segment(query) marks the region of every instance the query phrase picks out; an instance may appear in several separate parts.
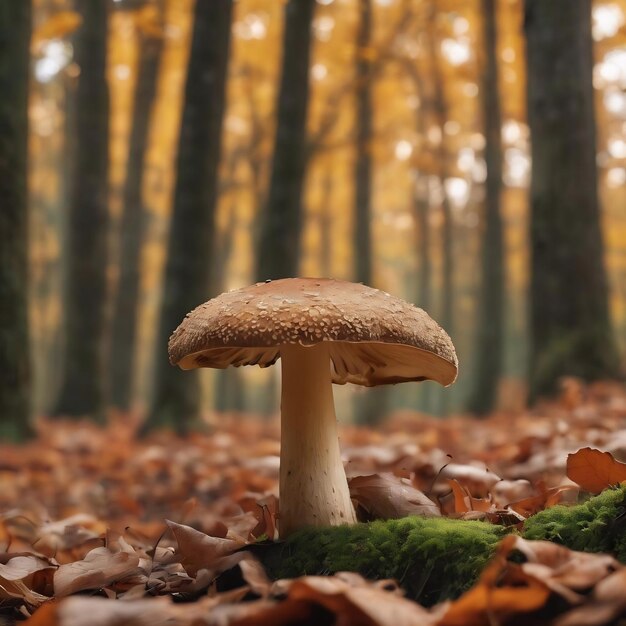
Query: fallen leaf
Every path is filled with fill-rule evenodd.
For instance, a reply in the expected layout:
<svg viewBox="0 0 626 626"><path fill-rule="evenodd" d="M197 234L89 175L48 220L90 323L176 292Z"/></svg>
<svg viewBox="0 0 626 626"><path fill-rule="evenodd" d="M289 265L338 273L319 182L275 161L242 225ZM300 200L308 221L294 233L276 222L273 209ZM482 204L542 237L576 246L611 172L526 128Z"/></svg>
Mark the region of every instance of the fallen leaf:
<svg viewBox="0 0 626 626"><path fill-rule="evenodd" d="M567 474L568 478L579 485L583 489L591 493L598 493L607 488L626 481L626 464L616 461L610 453L587 447L567 456Z"/></svg>
<svg viewBox="0 0 626 626"><path fill-rule="evenodd" d="M552 593L546 583L524 572L520 565L507 561L507 557L512 547L511 541L507 538L502 541L495 557L483 572L475 586L450 605L437 626L481 626L504 623L510 615L524 615L542 608Z"/></svg>
<svg viewBox="0 0 626 626"><path fill-rule="evenodd" d="M195 576L201 569L214 570L219 569L219 559L231 555L244 544L235 540L209 536L188 526L176 523L168 520L167 524L172 531L177 542L180 561L185 570L190 576Z"/></svg>
<svg viewBox="0 0 626 626"><path fill-rule="evenodd" d="M131 576L145 574L139 566L139 557L125 552L112 553L109 549L102 547L90 551L82 561L61 565L54 575L54 589L56 597L63 597L83 590L100 588Z"/></svg>
<svg viewBox="0 0 626 626"><path fill-rule="evenodd" d="M335 617L327 623L355 626L424 626L435 625L439 616L439 612L431 612L397 594L397 590L387 591L376 583L367 581L357 574L349 572L330 576L307 576L291 581L285 581L286 585L276 587L287 594L287 599L278 604L263 607L259 611L234 622L232 626L280 626L321 623L324 613L320 613L320 607Z"/></svg>
<svg viewBox="0 0 626 626"><path fill-rule="evenodd" d="M366 476L356 476L349 480L350 495L366 513L368 519L393 519L405 517L410 515L441 516L441 512L434 502L433 502L420 491L404 480L388 474L375 474Z"/></svg>

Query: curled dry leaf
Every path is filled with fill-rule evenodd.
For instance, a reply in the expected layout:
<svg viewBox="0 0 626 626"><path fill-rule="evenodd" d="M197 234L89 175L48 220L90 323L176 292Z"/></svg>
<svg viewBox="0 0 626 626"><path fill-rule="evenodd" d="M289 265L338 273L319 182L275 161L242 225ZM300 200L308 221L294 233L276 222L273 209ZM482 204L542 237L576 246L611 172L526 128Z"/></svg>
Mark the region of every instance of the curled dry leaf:
<svg viewBox="0 0 626 626"><path fill-rule="evenodd" d="M366 476L356 476L349 480L350 496L366 514L366 519L395 519L411 515L436 516L441 516L441 512L434 502L405 480L389 474L375 474Z"/></svg>
<svg viewBox="0 0 626 626"><path fill-rule="evenodd" d="M288 582L286 586L278 586L281 592L286 592L288 598L278 604L265 606L258 611L235 621L231 626L284 626L305 623L315 623L323 617L320 608L331 614L334 618L331 623L355 626L427 626L436 624L439 614L435 612L430 612L415 603L403 598L396 593L387 591L378 584L369 582L354 573L341 573L335 576L307 576Z"/></svg>
<svg viewBox="0 0 626 626"><path fill-rule="evenodd" d="M168 598L155 598L127 601L119 601L100 598L78 597L67 598L60 602L46 605L25 622L23 626L83 626L87 623L91 626L172 626L200 626L213 624L211 617L211 610L224 602L235 602L241 599L245 591L236 591L203 598L193 603L175 604Z"/></svg>
<svg viewBox="0 0 626 626"><path fill-rule="evenodd" d="M506 538L502 543L495 558L483 572L477 584L452 604L438 623L438 626L483 626L490 623L504 624L511 615L519 616L534 612L544 606L551 593L549 587L542 581L525 573L519 565L508 562L507 557L512 547Z"/></svg>
<svg viewBox="0 0 626 626"><path fill-rule="evenodd" d="M477 626L490 623L505 624L510 617L515 616L518 621L521 615L527 615L526 623L534 623L531 614L546 607L550 596L559 596L561 600L560 606L565 608L577 606L583 602L587 592L613 576L616 571L624 572L623 567L614 559L607 555L575 552L553 543L542 541L527 541L517 536L510 535L503 540L494 559L482 574L478 583L458 600L452 604L438 626ZM510 561L513 552L521 553L526 561L520 564Z"/></svg>
<svg viewBox="0 0 626 626"><path fill-rule="evenodd" d="M560 503L565 493L577 489L575 486L567 485L563 485L547 489L543 488L539 494L518 500L509 504L508 507L520 515L526 518L540 511Z"/></svg>
<svg viewBox="0 0 626 626"><path fill-rule="evenodd" d="M568 593L564 593L565 589L577 592L586 592L608 576L623 567L618 561L609 555L588 553L573 551L554 543L546 541L528 541L516 536L512 543L513 549L522 553L528 561L521 566L525 571L547 582L552 589L564 596L570 596L571 601L579 601Z"/></svg>
<svg viewBox="0 0 626 626"><path fill-rule="evenodd" d="M235 540L209 536L188 526L167 521L168 526L172 531L177 542L180 561L186 572L191 576L195 576L201 570L224 571L225 567L222 559L234 553L244 544ZM236 563L228 560L229 565L232 566Z"/></svg>
<svg viewBox="0 0 626 626"><path fill-rule="evenodd" d="M139 567L140 560L138 556L123 552L114 553L103 547L94 549L87 554L84 560L59 566L54 575L54 591L56 597L63 597L81 591L91 589L97 589L131 577L144 576L145 572Z"/></svg>
<svg viewBox="0 0 626 626"><path fill-rule="evenodd" d="M604 489L626 481L626 464L616 461L610 453L587 447L579 450L575 453L567 455L567 476L583 489L592 493L599 493Z"/></svg>
<svg viewBox="0 0 626 626"><path fill-rule="evenodd" d="M554 626L601 626L614 624L617 618L626 614L626 595L624 591L626 587L626 570L621 569L598 583L591 594L585 597L584 604L573 609L554 621Z"/></svg>

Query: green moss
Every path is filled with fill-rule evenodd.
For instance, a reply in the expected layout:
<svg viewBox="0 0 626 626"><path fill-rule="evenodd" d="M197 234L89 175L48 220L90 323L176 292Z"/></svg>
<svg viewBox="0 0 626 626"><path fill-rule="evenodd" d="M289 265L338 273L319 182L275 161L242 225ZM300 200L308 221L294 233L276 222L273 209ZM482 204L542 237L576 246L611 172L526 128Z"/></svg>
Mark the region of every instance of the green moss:
<svg viewBox="0 0 626 626"><path fill-rule="evenodd" d="M257 544L251 548L262 561L272 578L290 578L306 575L323 575L343 571L357 572L370 579L394 578L400 583L408 597L427 605L458 596L475 582L500 541L511 529L482 522L437 518L409 517L402 519L321 529L305 529L295 534L285 542ZM626 487L606 490L600 495L574 506L554 506L526 520L523 531L524 538L554 541L575 550L611 553L626 564L626 507Z"/></svg>
<svg viewBox="0 0 626 626"><path fill-rule="evenodd" d="M573 550L589 552L606 552L614 554L620 561L626 562L626 536L623 517L626 510L626 487L622 486L617 488L604 490L601 494L575 506L556 505L531 517L524 524L524 538L535 540L548 540L564 545Z"/></svg>
<svg viewBox="0 0 626 626"><path fill-rule="evenodd" d="M481 522L465 521L442 518L409 517L403 519L321 529L306 529L295 534L286 541L259 553L272 578L287 578L310 574L330 574L340 571L352 571L374 579L395 578L405 590L407 596L428 605L457 596L474 583L499 541L508 532L504 528Z"/></svg>

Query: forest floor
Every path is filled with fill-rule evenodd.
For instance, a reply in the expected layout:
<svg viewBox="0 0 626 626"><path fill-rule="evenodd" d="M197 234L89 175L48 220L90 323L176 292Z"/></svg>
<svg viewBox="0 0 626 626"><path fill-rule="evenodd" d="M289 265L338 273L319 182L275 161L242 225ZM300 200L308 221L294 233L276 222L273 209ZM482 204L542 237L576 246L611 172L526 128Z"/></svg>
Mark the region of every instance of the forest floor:
<svg viewBox="0 0 626 626"><path fill-rule="evenodd" d="M613 624L626 617L626 568L614 558L598 554L577 553L553 543L526 540L515 534L506 537L474 586L461 597L426 608L406 598L395 582L370 580L352 572L274 581L246 547L261 539L276 539L279 422L240 415L222 415L208 423L206 432L182 439L161 432L141 441L134 436L140 424L131 416L118 416L102 428L93 424L39 420L36 439L23 446L0 445L0 624L27 619L29 624L71 626L153 625L352 624L373 626L555 624L561 626ZM521 529L526 518L559 503L573 504L626 478L626 409L626 392L622 386L603 382L587 387L568 380L559 399L523 413L492 415L480 421L463 417L438 419L405 411L396 413L377 429L346 426L341 430L341 444L353 496L361 519L398 517L425 512L434 503L443 516ZM568 457L583 448L594 448L611 454L587 451Z"/></svg>

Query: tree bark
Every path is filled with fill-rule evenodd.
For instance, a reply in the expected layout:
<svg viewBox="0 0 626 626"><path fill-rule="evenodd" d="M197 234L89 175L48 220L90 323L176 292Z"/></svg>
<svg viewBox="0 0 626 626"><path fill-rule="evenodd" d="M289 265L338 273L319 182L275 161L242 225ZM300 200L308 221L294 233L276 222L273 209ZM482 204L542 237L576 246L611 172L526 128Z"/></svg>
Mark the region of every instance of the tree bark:
<svg viewBox="0 0 626 626"><path fill-rule="evenodd" d="M314 12L315 0L289 0L285 8L282 72L277 109L277 126L271 174L266 208L264 212L256 270L257 280L275 279L298 276L302 222L302 193L305 175L306 121L309 96L309 65L311 42L311 25Z"/></svg>
<svg viewBox="0 0 626 626"><path fill-rule="evenodd" d="M433 86L433 108L436 123L440 130L440 137L436 152L438 167L438 176L442 191L441 195L442 199L441 205L442 221L441 243L443 259L442 267L441 326L451 335L454 318L454 288L453 281L454 271L452 214L449 200L446 191L445 184L448 177L448 154L445 141L445 124L447 120L448 110L441 71L440 62L440 53L437 45L436 2L432 2L430 9L428 31L429 54L431 62L431 78Z"/></svg>
<svg viewBox="0 0 626 626"><path fill-rule="evenodd" d="M140 38L140 54L136 89L134 97L132 126L130 138L126 178L123 194L123 209L120 232L119 278L114 304L111 334L111 349L109 357L109 380L111 405L120 410L127 410L131 408L134 377L134 362L140 282L140 266L145 214L142 198L142 190L145 168L145 162L152 106L155 99L162 46L161 38L150 33L141 33Z"/></svg>
<svg viewBox="0 0 626 626"><path fill-rule="evenodd" d="M221 130L224 107L232 8L233 0L196 0L194 23L177 158L177 176L165 271L163 298L157 337L153 400L146 427L170 426L184 433L200 411L200 392L197 372L184 372L169 365L167 357L168 338L188 312L207 299L210 294L210 267L213 257L215 214L218 191L218 167L221 144Z"/></svg>
<svg viewBox="0 0 626 626"><path fill-rule="evenodd" d="M567 374L589 380L620 376L618 356L610 324L607 277L604 265L600 213L597 191L596 140L592 78L591 0L526 0L525 10L528 74L528 116L532 140L531 227L530 336L530 393L532 399L554 391L559 378Z"/></svg>
<svg viewBox="0 0 626 626"><path fill-rule="evenodd" d="M0 197L2 201L0 214L0 323L0 439L20 440L29 434L30 398L30 361L29 356L27 254L28 247L27 158L29 62L29 47L31 28L31 0L0 3L0 90L3 95L0 101Z"/></svg>
<svg viewBox="0 0 626 626"><path fill-rule="evenodd" d="M372 186L372 162L371 158L373 117L371 89L372 68L369 56L372 32L372 0L359 0L358 4L360 16L357 34L356 69L356 151L354 175L355 192L354 199L354 230L355 280L368 285L372 285L372 249L371 232L372 210L371 206Z"/></svg>
<svg viewBox="0 0 626 626"><path fill-rule="evenodd" d="M482 0L484 55L482 86L483 121L485 132L485 158L487 170L485 189L484 229L482 243L482 266L477 337L475 348L476 359L474 388L468 404L468 409L476 414L485 415L493 409L497 394L497 386L502 372L504 333L504 269L503 228L500 206L502 174L501 118L497 60L498 56L496 0Z"/></svg>
<svg viewBox="0 0 626 626"><path fill-rule="evenodd" d="M433 110L436 124L440 130L440 138L435 151L437 162L437 174L441 188L441 213L442 217L441 228L442 270L441 293L441 308L439 322L449 335L454 338L454 243L452 213L445 186L449 174L448 165L448 153L445 136L445 125L448 115L448 109L441 70L436 18L437 14L437 0L431 0L428 17L427 32L428 51L431 65L431 79L433 87ZM443 391L438 394L439 400L439 413L447 414L450 394Z"/></svg>
<svg viewBox="0 0 626 626"><path fill-rule="evenodd" d="M76 93L75 126L75 166L72 171L67 236L67 275L64 298L65 313L65 346L61 389L52 414L76 417L87 415L100 418L103 406L104 386L102 355L105 320L108 214L108 153L109 97L106 77L107 13L106 3L78 0L76 5L84 21L75 36L75 59L81 70Z"/></svg>
<svg viewBox="0 0 626 626"><path fill-rule="evenodd" d="M319 259L321 274L324 277L331 277L332 273L333 248L332 239L332 234L333 218L331 204L332 202L334 182L332 169L329 167L325 172L322 181L322 198L319 216L320 240Z"/></svg>

